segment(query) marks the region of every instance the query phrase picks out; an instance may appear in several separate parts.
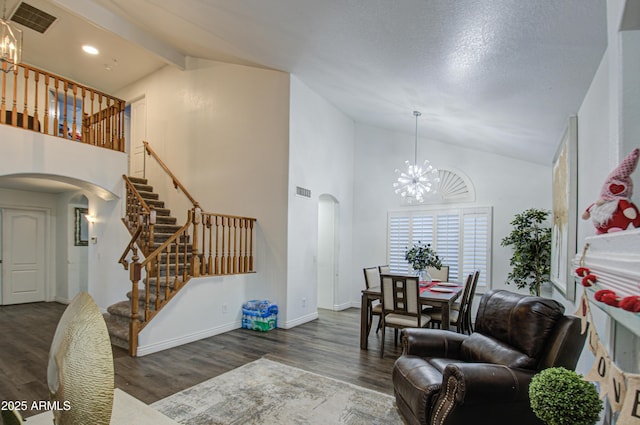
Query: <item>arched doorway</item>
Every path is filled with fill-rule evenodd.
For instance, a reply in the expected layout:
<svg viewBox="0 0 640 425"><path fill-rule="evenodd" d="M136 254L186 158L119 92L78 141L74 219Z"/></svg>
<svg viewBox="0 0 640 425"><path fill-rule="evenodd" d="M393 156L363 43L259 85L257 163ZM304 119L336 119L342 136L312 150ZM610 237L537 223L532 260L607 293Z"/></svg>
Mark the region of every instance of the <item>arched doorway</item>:
<svg viewBox="0 0 640 425"><path fill-rule="evenodd" d="M318 229L317 272L318 308L335 310L337 304L336 300L338 279L339 275L338 265L339 237L339 203L332 195L324 194L319 196L318 211Z"/></svg>

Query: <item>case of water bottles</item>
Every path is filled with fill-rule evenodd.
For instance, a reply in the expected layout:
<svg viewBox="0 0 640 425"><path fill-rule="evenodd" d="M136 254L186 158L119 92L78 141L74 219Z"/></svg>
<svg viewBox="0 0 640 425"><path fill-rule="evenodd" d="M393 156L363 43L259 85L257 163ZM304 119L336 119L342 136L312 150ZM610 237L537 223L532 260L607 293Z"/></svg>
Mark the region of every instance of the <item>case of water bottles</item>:
<svg viewBox="0 0 640 425"><path fill-rule="evenodd" d="M277 328L277 320L278 306L268 300L252 300L245 302L242 306L242 328L265 332Z"/></svg>

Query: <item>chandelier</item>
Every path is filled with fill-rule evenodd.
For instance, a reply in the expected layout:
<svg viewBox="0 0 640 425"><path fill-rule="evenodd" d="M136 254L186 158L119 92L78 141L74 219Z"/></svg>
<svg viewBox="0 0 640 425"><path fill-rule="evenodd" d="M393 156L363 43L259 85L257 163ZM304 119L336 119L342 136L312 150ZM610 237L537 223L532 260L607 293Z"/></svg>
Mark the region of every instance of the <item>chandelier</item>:
<svg viewBox="0 0 640 425"><path fill-rule="evenodd" d="M2 64L2 70L6 73L13 71L14 67L20 63L22 50L22 30L11 26L6 19L6 0L5 0L3 10L3 15L0 21L0 61Z"/></svg>
<svg viewBox="0 0 640 425"><path fill-rule="evenodd" d="M430 164L428 160L424 160L423 164L419 165L417 160L418 138L418 118L422 114L415 110L413 113L416 122L415 127L415 140L414 161L412 165L408 160L405 163L407 167L406 171L402 171L398 169L394 170L398 176L396 181L393 185L396 194L398 194L409 203L417 202L421 204L424 200L425 195L435 193L439 179L439 172Z"/></svg>

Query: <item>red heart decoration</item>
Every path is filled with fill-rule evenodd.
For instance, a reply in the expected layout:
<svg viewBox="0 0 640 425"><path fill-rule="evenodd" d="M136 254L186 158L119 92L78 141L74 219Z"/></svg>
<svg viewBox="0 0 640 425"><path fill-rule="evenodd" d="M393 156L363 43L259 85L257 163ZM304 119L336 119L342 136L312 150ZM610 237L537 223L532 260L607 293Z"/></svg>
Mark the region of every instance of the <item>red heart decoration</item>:
<svg viewBox="0 0 640 425"><path fill-rule="evenodd" d="M624 185L612 184L609 187L610 192L614 194L618 194L624 191L625 190L625 186Z"/></svg>

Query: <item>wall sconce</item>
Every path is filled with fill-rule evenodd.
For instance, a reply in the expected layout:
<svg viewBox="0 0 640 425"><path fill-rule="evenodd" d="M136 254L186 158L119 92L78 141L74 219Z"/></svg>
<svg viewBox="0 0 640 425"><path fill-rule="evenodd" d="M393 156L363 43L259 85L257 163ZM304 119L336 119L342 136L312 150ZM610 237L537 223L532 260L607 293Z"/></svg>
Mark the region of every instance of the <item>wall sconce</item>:
<svg viewBox="0 0 640 425"><path fill-rule="evenodd" d="M96 216L95 216L91 214L85 214L85 218L90 225L95 225L96 220ZM91 229L92 236L91 234L90 239L90 240L92 244L96 244L97 242L97 236L95 236L95 232L94 234L95 229Z"/></svg>

